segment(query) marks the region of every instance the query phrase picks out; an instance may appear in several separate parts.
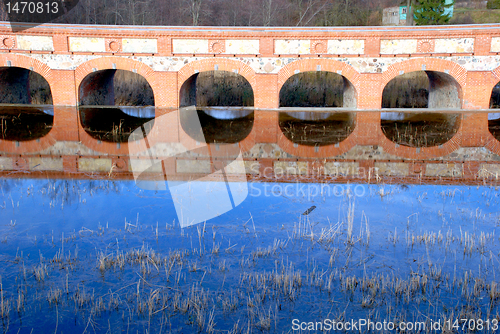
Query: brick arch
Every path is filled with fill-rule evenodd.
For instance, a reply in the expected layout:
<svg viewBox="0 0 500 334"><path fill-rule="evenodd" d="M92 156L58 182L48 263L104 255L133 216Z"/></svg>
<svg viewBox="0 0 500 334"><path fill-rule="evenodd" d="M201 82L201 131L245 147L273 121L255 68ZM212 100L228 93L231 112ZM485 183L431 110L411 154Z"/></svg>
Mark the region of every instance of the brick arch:
<svg viewBox="0 0 500 334"><path fill-rule="evenodd" d="M250 84L254 93L256 92L256 73L250 66L240 61L230 59L214 57L215 58L210 58L191 62L182 67L178 72L178 93L180 94L181 87L189 78L195 74L202 72L212 71L216 69L221 71L236 72L247 80Z"/></svg>
<svg viewBox="0 0 500 334"><path fill-rule="evenodd" d="M486 142L485 147L493 153L497 155L500 155L500 141L497 139L488 131L487 138L486 137L487 144Z"/></svg>
<svg viewBox="0 0 500 334"><path fill-rule="evenodd" d="M433 71L445 73L454 78L460 86L461 93L463 96L463 92L466 85L467 75L467 71L465 68L454 62L437 58L427 58L416 58L396 63L388 67L388 69L382 73L382 78L380 88L380 96L381 96L385 87L391 80L400 75L407 73L418 71Z"/></svg>
<svg viewBox="0 0 500 334"><path fill-rule="evenodd" d="M500 155L500 142L497 138L493 136L489 129L489 122L487 122L487 125L485 137L485 143L486 141L485 147L495 154ZM497 75L496 79L499 78ZM494 86L493 84L492 89Z"/></svg>
<svg viewBox="0 0 500 334"><path fill-rule="evenodd" d="M491 71L492 74L490 82L487 84L487 88L490 94L490 99L494 87L499 83L500 83L500 66ZM488 102L489 104L489 101Z"/></svg>
<svg viewBox="0 0 500 334"><path fill-rule="evenodd" d="M17 67L27 69L37 73L43 77L48 83L51 90L51 94L53 95L54 80L51 68L44 63L34 58L27 56L16 54L0 54L0 67Z"/></svg>
<svg viewBox="0 0 500 334"><path fill-rule="evenodd" d="M9 54L0 54L0 67L14 67L23 68L35 72L43 77L48 83L53 101L55 100L54 95L54 77L51 68L43 62L29 56ZM53 126L51 130L43 137L33 140L20 142L4 140L0 140L0 150L4 152L15 153L31 153L43 150L55 144L56 141L53 135L56 123L56 115L54 115Z"/></svg>
<svg viewBox="0 0 500 334"><path fill-rule="evenodd" d="M339 74L346 78L356 88L356 96L359 92L360 74L352 66L340 61L328 59L301 59L292 62L283 67L278 73L278 93L286 81L295 74L296 71L303 72L318 71L318 66L321 66L320 71L331 72Z"/></svg>
<svg viewBox="0 0 500 334"><path fill-rule="evenodd" d="M77 101L79 101L79 93L80 85L86 76L94 72L103 70L116 69L136 72L145 78L153 90L155 105L157 104L157 100L161 93L161 88L156 79L155 72L153 69L144 63L139 61L121 57L102 57L100 58L92 59L78 66L75 70L75 83L77 91Z"/></svg>

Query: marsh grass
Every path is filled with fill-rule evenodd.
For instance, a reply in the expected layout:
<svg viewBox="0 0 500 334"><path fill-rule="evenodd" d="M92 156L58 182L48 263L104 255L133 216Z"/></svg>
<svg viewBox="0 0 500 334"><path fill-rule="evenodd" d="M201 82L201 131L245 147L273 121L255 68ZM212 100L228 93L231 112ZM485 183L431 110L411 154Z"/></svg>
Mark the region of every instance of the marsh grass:
<svg viewBox="0 0 500 334"><path fill-rule="evenodd" d="M131 133L140 127L143 126L148 134L155 122L150 122L155 118L143 118L131 116L123 112L117 108L103 108L79 107L80 121L85 131L90 134L93 138L106 142L120 143L127 142Z"/></svg>
<svg viewBox="0 0 500 334"><path fill-rule="evenodd" d="M6 140L19 141L35 140L48 134L52 128L53 124L53 116L45 113L42 110L35 107L2 107L2 111L0 114L0 139Z"/></svg>
<svg viewBox="0 0 500 334"><path fill-rule="evenodd" d="M355 121L356 117L355 113L330 113L328 118L315 121L298 119L293 117L293 113L285 113L281 112L279 116L279 125L284 135L291 141L295 143L310 146L322 146L340 143L348 137L353 131L355 127Z"/></svg>
<svg viewBox="0 0 500 334"><path fill-rule="evenodd" d="M31 104L44 104L48 105L52 104L52 96L48 82L39 74L33 71L29 71L29 80L30 94Z"/></svg>
<svg viewBox="0 0 500 334"><path fill-rule="evenodd" d="M315 72L305 72L296 74L289 78L284 84L279 93L280 107L343 107L343 101L344 82L342 76L336 73L321 71Z"/></svg>
<svg viewBox="0 0 500 334"><path fill-rule="evenodd" d="M207 71L199 74L196 81L196 105L201 107L202 106L254 106L254 96L252 88L249 82L242 76L236 73L223 71Z"/></svg>
<svg viewBox="0 0 500 334"><path fill-rule="evenodd" d="M413 321L427 317L437 321L461 316L499 318L500 290L498 286L498 235L490 228L491 218L479 209L468 206L459 217L461 211L440 208L436 216L448 222L423 226L425 211L421 205L405 218L389 220L396 225L382 228L379 216L363 207L363 202L346 195L334 211L335 219L322 217L323 203L314 203L318 208L307 215L301 214L311 203L299 203L294 220L277 223L253 212L229 224L206 223L181 230L175 224L149 223L138 216L110 227L106 224L62 234L46 233L39 236L39 241L27 247L17 245L11 255L4 256L10 267L0 270L0 313L5 332L41 328L46 332L75 330L79 332L104 331L111 327L114 331L150 333L179 329L185 332L281 333L290 329L290 315L312 321L327 316L332 319L369 318L373 321ZM382 196L376 190L368 200L394 204L400 194L393 189ZM449 191L435 195L434 199L464 203L457 191ZM474 221L474 228L470 224L454 225L460 217L466 222ZM44 194L50 193L59 186L46 186ZM24 240L25 236L13 234L13 238ZM30 194L39 191L30 187ZM9 229L17 229L19 223ZM8 247L12 240L2 246Z"/></svg>
<svg viewBox="0 0 500 334"><path fill-rule="evenodd" d="M386 85L383 92L382 101L382 108L428 108L429 84L429 80L425 71L416 71L397 76Z"/></svg>
<svg viewBox="0 0 500 334"><path fill-rule="evenodd" d="M407 119L400 121L396 121L382 120L381 124L382 130L386 137L392 141L398 144L410 147L429 147L441 145L449 141L457 132L460 127L461 121L461 116L457 114L417 113L407 115Z"/></svg>

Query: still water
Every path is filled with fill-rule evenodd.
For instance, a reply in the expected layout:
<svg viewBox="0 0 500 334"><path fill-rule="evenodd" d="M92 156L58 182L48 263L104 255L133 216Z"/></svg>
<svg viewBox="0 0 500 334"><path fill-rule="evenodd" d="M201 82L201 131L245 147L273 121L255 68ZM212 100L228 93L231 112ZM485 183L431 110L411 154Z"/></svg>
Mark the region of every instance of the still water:
<svg viewBox="0 0 500 334"><path fill-rule="evenodd" d="M243 144L260 124L255 110L188 109L184 114L165 113L175 126L161 130L174 144L153 142L155 125L166 124L154 109L79 109L80 135L89 134L88 145L75 140L59 140L40 150L20 153L24 140L42 143L47 134L33 129L52 129L58 111L30 109L40 119L19 118L20 110L6 109L1 114L6 126L1 142L0 221L1 286L0 313L4 333L138 333L238 333L328 331L329 326L356 322L359 332L374 332L367 324L392 323L395 328L415 328L409 332L442 332L436 326L448 325L453 332L494 331L498 328L500 292L498 285L500 202L495 169L483 160L483 179L467 179L467 172L447 174L449 170L430 168L438 163L428 160L424 174L405 174L407 160L397 160L392 170L396 177L383 172L384 166L372 161L379 148L367 153L355 148L341 157L325 159L285 155L277 144L256 142L248 149ZM283 112L275 118L283 136L299 147L322 148L340 146L356 128L356 113L344 110L337 112ZM381 132L408 147L432 147L456 133L462 115L441 116L394 114L381 116ZM357 175L368 159L377 169L366 177ZM446 125L451 134L436 135L436 124ZM100 144L116 150L114 154L99 152ZM459 319L473 319L464 326ZM495 115L490 114L490 124L494 125Z"/></svg>

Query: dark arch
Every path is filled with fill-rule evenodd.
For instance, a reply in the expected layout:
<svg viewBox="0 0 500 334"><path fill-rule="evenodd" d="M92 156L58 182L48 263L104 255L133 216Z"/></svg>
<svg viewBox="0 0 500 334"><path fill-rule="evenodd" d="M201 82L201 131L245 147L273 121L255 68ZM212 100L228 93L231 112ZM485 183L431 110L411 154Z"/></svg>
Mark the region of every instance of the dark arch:
<svg viewBox="0 0 500 334"><path fill-rule="evenodd" d="M244 76L234 72L215 70L197 73L189 77L182 85L180 91L180 103L181 107L196 105L196 111L202 130L203 134L198 131L192 131L190 124L192 124L191 115L189 117L182 110L180 114L181 125L186 133L195 140L208 143L236 143L241 141L249 135L252 129L254 120L253 114L254 96L252 86Z"/></svg>
<svg viewBox="0 0 500 334"><path fill-rule="evenodd" d="M107 142L127 142L130 134L141 126L147 126L146 132L148 133L152 127L154 122L150 122L155 116L153 91L147 80L141 75L131 71L111 69L107 69L88 74L81 82L79 89L79 106L80 121L86 132L95 139Z"/></svg>
<svg viewBox="0 0 500 334"><path fill-rule="evenodd" d="M193 105L200 106L250 107L254 105L254 93L251 85L245 77L237 73L217 70L218 71L208 71L197 73L189 77L182 85L180 91L180 106L183 107Z"/></svg>
<svg viewBox="0 0 500 334"><path fill-rule="evenodd" d="M383 112L381 115L381 127L384 134L388 139L397 144L409 147L432 147L444 144L450 140L459 130L461 123L461 115L456 113L421 113Z"/></svg>
<svg viewBox="0 0 500 334"><path fill-rule="evenodd" d="M0 109L0 139L15 141L26 141L35 140L43 137L49 133L53 126L54 117L53 116L52 95L48 81L41 75L31 70L18 67L0 67L0 104L4 104ZM5 104L20 104L26 106L6 106Z"/></svg>
<svg viewBox="0 0 500 334"><path fill-rule="evenodd" d="M460 84L449 74L436 71L414 71L397 76L387 83L383 90L382 99L382 108L413 108L446 109L460 109L462 104L462 92Z"/></svg>
<svg viewBox="0 0 500 334"><path fill-rule="evenodd" d="M49 84L45 78L39 74L28 69L17 67L0 67L0 103L7 104L52 104L52 96Z"/></svg>
<svg viewBox="0 0 500 334"><path fill-rule="evenodd" d="M493 87L490 99L490 108L500 108L500 82L499 82Z"/></svg>
<svg viewBox="0 0 500 334"><path fill-rule="evenodd" d="M154 93L148 81L141 75L131 71L111 69L107 69L94 72L87 75L81 82L79 88L79 105L101 105L140 106L154 106Z"/></svg>
<svg viewBox="0 0 500 334"><path fill-rule="evenodd" d="M356 108L356 91L354 85L345 77L336 73L325 71L310 71L298 73L288 78L281 88L279 95L280 103L280 107L339 107Z"/></svg>

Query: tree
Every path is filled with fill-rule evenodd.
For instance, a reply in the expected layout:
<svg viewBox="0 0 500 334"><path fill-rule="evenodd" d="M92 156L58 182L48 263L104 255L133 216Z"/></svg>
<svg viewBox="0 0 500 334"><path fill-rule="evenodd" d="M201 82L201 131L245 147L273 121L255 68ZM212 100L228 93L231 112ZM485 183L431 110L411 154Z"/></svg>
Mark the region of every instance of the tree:
<svg viewBox="0 0 500 334"><path fill-rule="evenodd" d="M412 26L413 24L413 16L414 18L413 10L415 2L415 0L403 0L401 3L401 5L406 5L406 25L408 26Z"/></svg>
<svg viewBox="0 0 500 334"><path fill-rule="evenodd" d="M417 25L432 25L445 24L450 20L451 16L450 14L445 14L445 10L453 5L453 2L449 4L446 4L446 0L419 0L415 5L414 16L414 20Z"/></svg>

